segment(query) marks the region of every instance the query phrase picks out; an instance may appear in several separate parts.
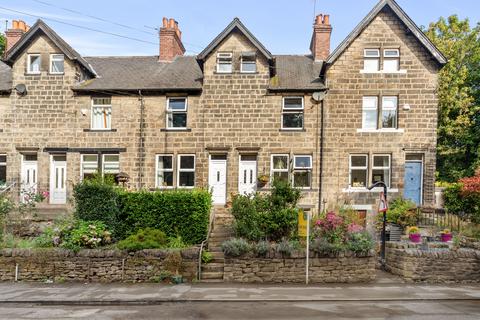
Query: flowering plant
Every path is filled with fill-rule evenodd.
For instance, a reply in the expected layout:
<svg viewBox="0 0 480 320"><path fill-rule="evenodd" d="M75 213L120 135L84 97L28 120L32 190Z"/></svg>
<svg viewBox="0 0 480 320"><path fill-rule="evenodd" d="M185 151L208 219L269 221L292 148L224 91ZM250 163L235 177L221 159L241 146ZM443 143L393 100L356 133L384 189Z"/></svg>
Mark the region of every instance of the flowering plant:
<svg viewBox="0 0 480 320"><path fill-rule="evenodd" d="M407 233L410 234L419 234L419 228L415 226L412 226L407 228Z"/></svg>
<svg viewBox="0 0 480 320"><path fill-rule="evenodd" d="M359 233L364 231L364 227L355 223L350 223L347 227L347 232L351 234L355 233Z"/></svg>
<svg viewBox="0 0 480 320"><path fill-rule="evenodd" d="M328 242L333 243L343 242L345 238L346 228L343 217L339 216L334 212L328 212L324 218L320 218L315 222L314 231L317 236L325 238Z"/></svg>
<svg viewBox="0 0 480 320"><path fill-rule="evenodd" d="M442 234L451 234L451 233L450 229L445 229L440 232Z"/></svg>

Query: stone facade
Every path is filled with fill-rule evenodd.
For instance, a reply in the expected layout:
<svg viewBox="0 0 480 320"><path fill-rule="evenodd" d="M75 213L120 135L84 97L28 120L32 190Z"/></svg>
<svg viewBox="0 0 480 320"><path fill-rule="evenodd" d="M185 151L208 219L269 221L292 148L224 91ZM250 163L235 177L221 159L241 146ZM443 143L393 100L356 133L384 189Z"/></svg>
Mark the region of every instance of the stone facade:
<svg viewBox="0 0 480 320"><path fill-rule="evenodd" d="M456 282L467 283L480 281L480 251L473 249L460 249L456 250L446 249L437 249L421 250L418 245L399 243L387 243L386 254L386 269L393 274L398 275L410 282L428 282L433 283Z"/></svg>
<svg viewBox="0 0 480 320"><path fill-rule="evenodd" d="M406 155L413 154L423 158L423 205L431 205L434 201L434 179L436 155L436 136L438 101L436 93L439 65L432 60L431 56L412 34L407 32L405 25L387 8L380 12L333 64L327 67L326 76L329 91L325 104L325 138L323 184L324 196L328 208L332 208L339 203L346 203L368 212L368 224L374 224L373 214L377 209L378 191L370 192L364 188L356 189L349 187L349 155L360 154L368 155L368 184L372 184L372 156L376 154L381 155L391 155L391 187L389 191L389 198L403 196L405 164ZM377 96L380 102L382 96L398 96L398 129L387 131L377 130L370 132L362 130L362 100L364 96ZM397 48L400 52L400 71L386 73L382 72L363 73L364 53L365 48Z"/></svg>
<svg viewBox="0 0 480 320"><path fill-rule="evenodd" d="M277 252L273 252L267 257L263 258L251 256L246 256L235 258L225 258L224 277L224 282L251 283L305 283L306 262L305 253L296 252L288 258ZM309 272L309 283L353 283L374 281L375 277L375 263L376 259L373 254L361 255L357 256L349 251L332 257L321 257L311 254Z"/></svg>
<svg viewBox="0 0 480 320"><path fill-rule="evenodd" d="M115 250L82 250L77 253L68 250L54 249L31 250L27 249L2 249L0 253L0 281L14 281L16 268L18 268L17 281L44 281L48 280L57 281L108 282L152 282L159 281L162 274L166 272L175 273L165 262L170 252L163 250L147 250L131 253ZM182 262L179 272L185 280L190 281L197 278L199 248L181 250Z"/></svg>
<svg viewBox="0 0 480 320"><path fill-rule="evenodd" d="M0 96L0 154L7 155L7 182L20 181L23 156L35 154L38 160L38 190L51 189L51 159L54 154L66 154L67 198L71 197L73 185L81 180L81 154L119 154L119 170L130 175L129 188L156 188L157 155L173 155L173 185L178 186L178 154L195 154L195 187L209 187L210 157L223 156L227 160L226 181L226 203L239 191L239 164L241 155L256 156L256 175L271 175L272 154L288 154L291 180L294 154L312 156L311 185L304 190L300 205L318 210L322 202L330 209L342 202L373 214L378 193L349 188L349 154L368 154L369 162L373 154L387 154L391 156L391 196L403 196L405 156L417 153L423 160L423 204L433 203L437 114L436 88L439 65L433 62L432 57L400 20L386 6L335 61L327 65L323 76L329 91L323 105L325 116L322 120L322 104L312 102L313 90L301 89L277 91L270 89L275 73L274 59L268 59L244 32L234 29L200 62L203 75L202 88L195 93L181 88L164 91L121 91L113 89L81 91L72 90L78 83L85 80L85 70L75 61L65 58L65 72L57 76L49 72L49 55L62 52L45 34L34 38L12 65L12 88L20 84L26 84L28 94L21 96L13 90ZM366 95L394 95L398 97L398 131L361 132L362 98ZM362 73L364 48L371 47L394 47L400 50L400 73ZM304 104L304 125L302 130L282 130L282 99L289 96L302 97ZM168 97L186 97L188 102L186 130L166 130L166 106ZM111 130L91 130L92 97L112 97ZM217 52L232 52L233 72L226 74L216 72ZM25 73L28 53L40 53L42 57L42 72L36 76ZM255 52L257 70L253 73L240 73L241 54L245 52ZM323 155L320 132L322 122L325 126ZM324 162L320 179L321 157ZM268 184L260 190L270 189Z"/></svg>

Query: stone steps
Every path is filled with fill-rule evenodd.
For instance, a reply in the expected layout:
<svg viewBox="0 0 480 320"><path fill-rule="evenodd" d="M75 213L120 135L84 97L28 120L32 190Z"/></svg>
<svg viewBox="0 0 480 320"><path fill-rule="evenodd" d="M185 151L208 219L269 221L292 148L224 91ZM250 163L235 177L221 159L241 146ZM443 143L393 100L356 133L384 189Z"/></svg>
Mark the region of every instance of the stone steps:
<svg viewBox="0 0 480 320"><path fill-rule="evenodd" d="M207 272L203 273L203 271L201 277L203 282L203 280L222 280L223 282L223 276L224 274L223 267L221 272Z"/></svg>

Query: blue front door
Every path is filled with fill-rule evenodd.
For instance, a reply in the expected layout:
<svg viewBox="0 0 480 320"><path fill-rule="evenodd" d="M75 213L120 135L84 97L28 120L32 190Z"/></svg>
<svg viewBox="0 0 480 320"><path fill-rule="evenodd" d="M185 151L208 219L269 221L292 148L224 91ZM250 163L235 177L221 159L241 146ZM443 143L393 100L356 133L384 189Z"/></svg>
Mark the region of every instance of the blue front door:
<svg viewBox="0 0 480 320"><path fill-rule="evenodd" d="M414 202L419 206L421 205L422 201L422 162L406 162L405 165L404 188L404 198L410 200Z"/></svg>

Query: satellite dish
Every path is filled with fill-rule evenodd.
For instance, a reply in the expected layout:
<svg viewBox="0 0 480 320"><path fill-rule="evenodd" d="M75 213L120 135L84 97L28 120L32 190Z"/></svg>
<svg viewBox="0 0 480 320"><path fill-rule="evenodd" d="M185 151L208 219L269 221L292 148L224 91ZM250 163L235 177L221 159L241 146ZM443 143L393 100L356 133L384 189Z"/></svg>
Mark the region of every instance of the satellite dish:
<svg viewBox="0 0 480 320"><path fill-rule="evenodd" d="M320 92L315 92L312 94L312 98L315 102L319 102L323 100L326 96L326 92L324 91L318 91Z"/></svg>
<svg viewBox="0 0 480 320"><path fill-rule="evenodd" d="M27 89L25 85L26 84L19 84L15 86L15 89L19 95L25 95L27 93Z"/></svg>

